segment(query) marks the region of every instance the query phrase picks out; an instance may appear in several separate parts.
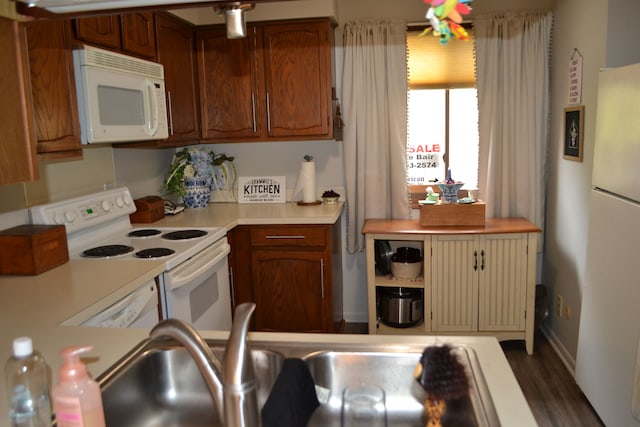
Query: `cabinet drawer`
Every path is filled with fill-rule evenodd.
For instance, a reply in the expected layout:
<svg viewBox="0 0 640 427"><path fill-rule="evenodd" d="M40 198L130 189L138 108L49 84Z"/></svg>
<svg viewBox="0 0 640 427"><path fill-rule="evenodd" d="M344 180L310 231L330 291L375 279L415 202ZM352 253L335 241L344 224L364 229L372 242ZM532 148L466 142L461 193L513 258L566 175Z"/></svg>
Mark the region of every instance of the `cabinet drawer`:
<svg viewBox="0 0 640 427"><path fill-rule="evenodd" d="M274 227L256 228L251 230L251 246L304 246L325 247L327 242L326 229L323 227L310 227L306 226L302 227L282 226L284 227Z"/></svg>

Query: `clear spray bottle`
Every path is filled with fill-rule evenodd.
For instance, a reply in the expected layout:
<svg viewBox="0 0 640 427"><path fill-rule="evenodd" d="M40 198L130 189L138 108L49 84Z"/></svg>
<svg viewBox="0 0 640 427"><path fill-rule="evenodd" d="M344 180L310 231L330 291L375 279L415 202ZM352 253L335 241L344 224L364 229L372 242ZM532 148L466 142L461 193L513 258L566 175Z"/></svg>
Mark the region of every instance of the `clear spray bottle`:
<svg viewBox="0 0 640 427"><path fill-rule="evenodd" d="M49 380L49 373L45 360L39 352L34 350L31 338L27 337L19 337L14 340L12 355L5 364L5 375L9 405L9 415L12 427L50 427L52 422Z"/></svg>

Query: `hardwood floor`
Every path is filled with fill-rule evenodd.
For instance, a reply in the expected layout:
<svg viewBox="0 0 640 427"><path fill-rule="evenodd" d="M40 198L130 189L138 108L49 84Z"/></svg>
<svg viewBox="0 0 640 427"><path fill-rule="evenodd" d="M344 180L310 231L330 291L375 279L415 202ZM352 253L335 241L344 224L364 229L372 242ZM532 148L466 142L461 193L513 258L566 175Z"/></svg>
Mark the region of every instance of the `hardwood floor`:
<svg viewBox="0 0 640 427"><path fill-rule="evenodd" d="M534 354L530 356L526 353L524 341L510 341L502 342L501 346L527 400L535 418L540 427L599 427L604 425L595 412L575 382L572 376L542 333L538 332L535 338ZM346 323L344 333L367 333L367 323Z"/></svg>
<svg viewBox="0 0 640 427"><path fill-rule="evenodd" d="M535 335L534 355L527 355L524 342L520 341L503 341L501 345L536 420L541 427L595 427L604 425L595 412L575 382L574 378L562 362L544 335L539 332Z"/></svg>

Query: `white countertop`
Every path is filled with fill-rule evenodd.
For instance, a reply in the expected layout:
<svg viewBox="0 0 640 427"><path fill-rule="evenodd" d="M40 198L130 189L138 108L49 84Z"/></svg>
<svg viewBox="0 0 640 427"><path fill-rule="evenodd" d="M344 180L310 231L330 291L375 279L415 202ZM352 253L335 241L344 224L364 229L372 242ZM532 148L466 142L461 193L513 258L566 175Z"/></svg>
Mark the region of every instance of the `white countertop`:
<svg viewBox="0 0 640 427"><path fill-rule="evenodd" d="M90 371L95 377L112 365L137 343L147 337L148 329L113 329L60 326L64 322L81 312L88 317L111 304L162 272L164 268L162 261L111 260L108 264L98 260L72 260L67 263L37 276L0 276L0 357L4 361L10 356L12 339L25 334L33 339L34 347L42 353L52 369L53 382L57 382L57 370L61 363L59 351L70 345L94 345L94 350L88 354ZM535 421L497 340L489 337L378 336L361 335L261 333L250 333L250 339L262 341L289 341L326 343L329 349L332 343L383 343L390 346L406 343L430 345L436 340L468 345L474 348L479 359L502 426L536 426ZM169 217L152 224L159 227L223 227L228 230L240 224L331 224L339 219L344 205L297 206L293 203L280 204L240 205L232 203L218 203L203 209L190 209L173 217ZM0 390L0 425L6 424L8 411L5 381L3 375ZM228 332L202 331L203 337L218 339L227 337Z"/></svg>

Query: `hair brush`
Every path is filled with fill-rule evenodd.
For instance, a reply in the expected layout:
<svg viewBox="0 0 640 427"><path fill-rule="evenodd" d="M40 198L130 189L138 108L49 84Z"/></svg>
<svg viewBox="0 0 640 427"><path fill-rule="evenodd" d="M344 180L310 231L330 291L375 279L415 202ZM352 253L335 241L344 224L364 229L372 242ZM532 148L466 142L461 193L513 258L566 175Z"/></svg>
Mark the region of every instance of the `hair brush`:
<svg viewBox="0 0 640 427"><path fill-rule="evenodd" d="M441 419L446 411L446 400L464 398L469 392L469 381L464 367L460 362L449 345L439 345L426 347L414 372L414 377L426 392L427 396L424 406L429 419L427 427L441 427Z"/></svg>

